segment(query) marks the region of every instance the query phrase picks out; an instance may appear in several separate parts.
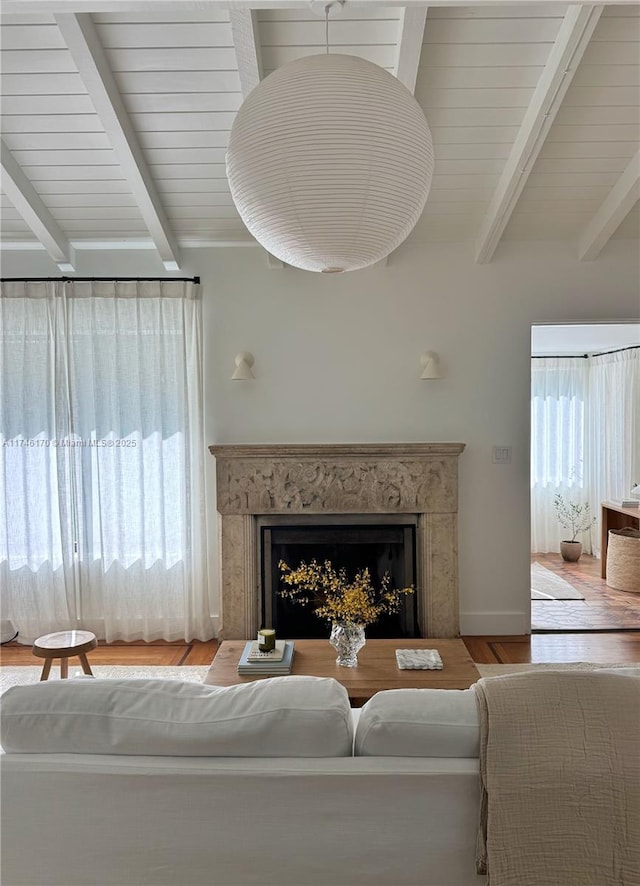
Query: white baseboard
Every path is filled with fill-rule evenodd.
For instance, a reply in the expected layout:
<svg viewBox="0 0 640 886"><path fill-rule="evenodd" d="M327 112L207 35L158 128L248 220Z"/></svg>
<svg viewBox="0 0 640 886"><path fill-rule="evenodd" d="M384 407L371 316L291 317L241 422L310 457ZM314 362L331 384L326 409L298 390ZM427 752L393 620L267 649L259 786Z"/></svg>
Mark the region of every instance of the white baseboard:
<svg viewBox="0 0 640 886"><path fill-rule="evenodd" d="M531 630L531 621L530 612L505 612L468 612L460 614L460 631L463 636L484 635L520 635L529 634Z"/></svg>

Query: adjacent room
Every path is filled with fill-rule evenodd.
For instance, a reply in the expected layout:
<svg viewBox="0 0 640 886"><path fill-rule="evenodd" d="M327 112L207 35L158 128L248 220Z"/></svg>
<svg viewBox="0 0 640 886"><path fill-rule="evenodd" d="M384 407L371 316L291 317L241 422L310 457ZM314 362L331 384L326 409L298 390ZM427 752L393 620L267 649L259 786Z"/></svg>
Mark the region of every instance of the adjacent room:
<svg viewBox="0 0 640 886"><path fill-rule="evenodd" d="M532 327L531 489L532 493L532 631L637 630L640 626L640 597L628 591L634 587L633 578L616 575L619 563L609 564L615 575L607 577L607 555L615 560L615 549L602 549L609 529L634 528L640 516L639 447L640 371L640 326L630 323L539 325ZM624 546L624 539L616 538L614 542Z"/></svg>

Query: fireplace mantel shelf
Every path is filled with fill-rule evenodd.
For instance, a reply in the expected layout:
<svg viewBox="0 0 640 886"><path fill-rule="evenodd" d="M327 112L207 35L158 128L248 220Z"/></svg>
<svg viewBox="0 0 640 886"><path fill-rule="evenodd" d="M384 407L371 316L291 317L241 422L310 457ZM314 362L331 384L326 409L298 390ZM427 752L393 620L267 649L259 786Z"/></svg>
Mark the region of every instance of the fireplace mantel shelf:
<svg viewBox="0 0 640 886"><path fill-rule="evenodd" d="M459 634L457 564L458 457L465 448L463 443L419 443L211 445L209 450L216 459L217 505L221 523L221 636L226 639L254 636L260 621L261 586L258 559L258 518L262 515L295 515L412 514L417 517L417 588L420 629L423 636L453 637Z"/></svg>
<svg viewBox="0 0 640 886"><path fill-rule="evenodd" d="M329 457L368 458L387 458L416 457L432 455L458 455L465 449L465 444L444 442L440 443L419 443L295 444L244 444L212 445L208 448L216 458L323 458Z"/></svg>

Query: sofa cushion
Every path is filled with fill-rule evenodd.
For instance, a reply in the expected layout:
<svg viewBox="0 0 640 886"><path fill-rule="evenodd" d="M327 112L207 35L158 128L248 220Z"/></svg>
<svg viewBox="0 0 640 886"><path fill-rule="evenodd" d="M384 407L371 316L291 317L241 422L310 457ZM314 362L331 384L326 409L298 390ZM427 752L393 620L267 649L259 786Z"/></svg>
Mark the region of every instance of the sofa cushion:
<svg viewBox="0 0 640 886"><path fill-rule="evenodd" d="M13 687L4 694L0 738L6 753L52 753L261 757L327 757L352 755L353 732L347 691L334 679L287 675L229 687L157 679L133 680L90 679L41 682L34 685Z"/></svg>
<svg viewBox="0 0 640 886"><path fill-rule="evenodd" d="M398 689L379 692L364 705L357 726L354 746L356 755L431 757L477 757L479 752L479 729L475 694L473 689L462 690L420 689Z"/></svg>

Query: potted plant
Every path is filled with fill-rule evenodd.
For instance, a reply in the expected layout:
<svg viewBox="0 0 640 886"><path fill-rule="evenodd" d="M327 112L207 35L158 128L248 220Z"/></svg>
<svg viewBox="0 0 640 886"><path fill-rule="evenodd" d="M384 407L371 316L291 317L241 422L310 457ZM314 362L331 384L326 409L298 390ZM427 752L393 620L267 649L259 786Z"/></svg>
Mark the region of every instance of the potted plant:
<svg viewBox="0 0 640 886"><path fill-rule="evenodd" d="M568 562L577 562L582 554L582 543L577 540L577 535L591 528L597 520L591 515L589 502L585 502L580 504L567 500L560 494L556 494L554 498L554 506L558 521L562 527L570 531L572 538L561 541L560 550L563 559Z"/></svg>

